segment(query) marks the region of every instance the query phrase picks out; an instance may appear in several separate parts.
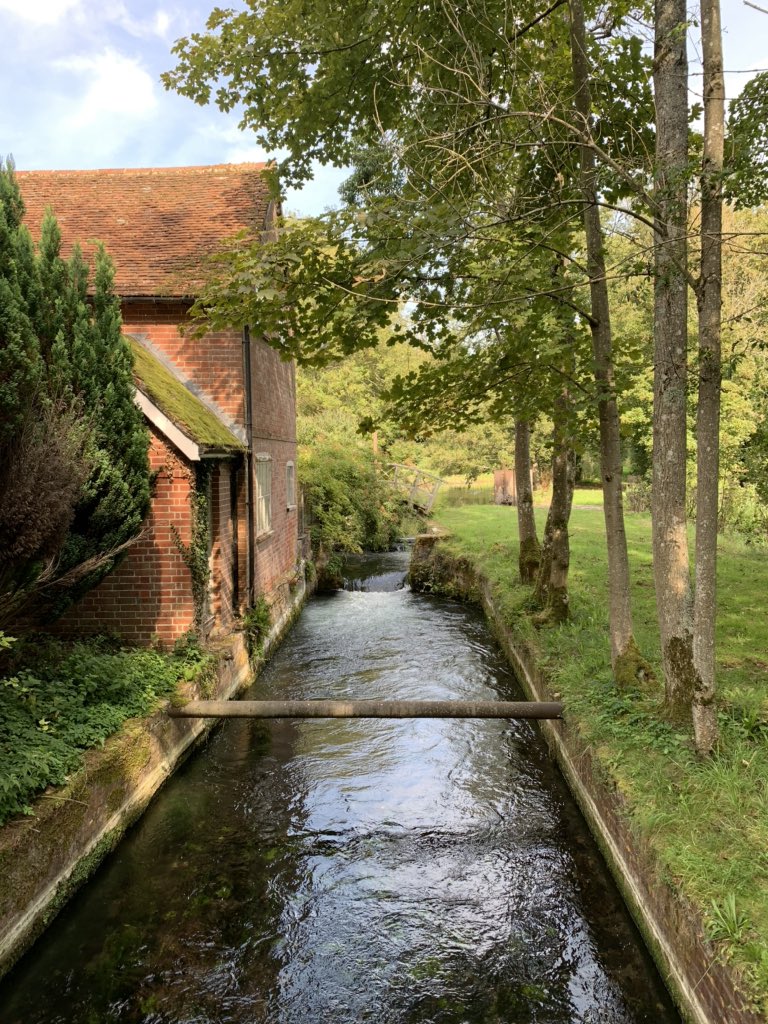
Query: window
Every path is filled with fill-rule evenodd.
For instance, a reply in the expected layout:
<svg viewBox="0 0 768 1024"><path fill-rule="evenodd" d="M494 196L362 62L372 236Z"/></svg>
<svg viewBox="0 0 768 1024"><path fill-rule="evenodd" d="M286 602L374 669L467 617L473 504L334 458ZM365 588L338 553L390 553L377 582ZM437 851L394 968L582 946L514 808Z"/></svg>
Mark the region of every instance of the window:
<svg viewBox="0 0 768 1024"><path fill-rule="evenodd" d="M272 460L269 455L261 453L255 456L255 473L254 498L256 529L257 536L270 531L272 527L272 502L271 498L272 484Z"/></svg>
<svg viewBox="0 0 768 1024"><path fill-rule="evenodd" d="M286 465L286 504L288 509L293 509L296 505L296 490L295 467L293 462L289 461Z"/></svg>

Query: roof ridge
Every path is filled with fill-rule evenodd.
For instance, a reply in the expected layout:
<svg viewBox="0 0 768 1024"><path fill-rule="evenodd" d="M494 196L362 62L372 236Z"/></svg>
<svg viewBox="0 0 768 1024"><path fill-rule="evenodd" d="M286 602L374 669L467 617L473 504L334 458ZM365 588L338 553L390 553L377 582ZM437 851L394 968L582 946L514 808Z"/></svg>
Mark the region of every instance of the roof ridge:
<svg viewBox="0 0 768 1024"><path fill-rule="evenodd" d="M173 173L178 174L217 171L230 171L237 172L250 169L259 170L276 167L274 159L264 161L247 161L235 163L224 163L201 165L184 165L164 167L110 168L38 169L16 170L15 174L19 176L42 175L89 175L120 175L143 174L161 175Z"/></svg>

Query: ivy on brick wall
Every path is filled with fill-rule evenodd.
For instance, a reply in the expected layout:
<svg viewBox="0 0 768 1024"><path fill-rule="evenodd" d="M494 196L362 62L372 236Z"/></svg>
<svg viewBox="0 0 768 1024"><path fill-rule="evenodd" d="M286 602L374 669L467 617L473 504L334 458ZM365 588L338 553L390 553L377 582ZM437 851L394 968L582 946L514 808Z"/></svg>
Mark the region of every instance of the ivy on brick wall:
<svg viewBox="0 0 768 1024"><path fill-rule="evenodd" d="M189 543L184 542L175 526L171 526L174 543L190 573L194 606L194 621L196 633L201 634L206 609L210 580L210 539L211 475L210 466L201 462L196 469L195 485L190 494L191 514L191 534Z"/></svg>

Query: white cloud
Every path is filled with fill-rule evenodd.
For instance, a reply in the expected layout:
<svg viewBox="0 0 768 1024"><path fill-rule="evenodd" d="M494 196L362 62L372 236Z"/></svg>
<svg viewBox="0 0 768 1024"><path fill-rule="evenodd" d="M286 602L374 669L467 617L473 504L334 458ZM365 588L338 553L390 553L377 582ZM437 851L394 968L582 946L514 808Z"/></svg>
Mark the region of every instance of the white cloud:
<svg viewBox="0 0 768 1024"><path fill-rule="evenodd" d="M253 144L242 143L238 145L231 145L221 153L221 163L228 163L262 162L268 159L266 152L263 148Z"/></svg>
<svg viewBox="0 0 768 1024"><path fill-rule="evenodd" d="M54 25L67 15L79 9L81 0L0 0L0 11L5 11L18 18L36 25Z"/></svg>
<svg viewBox="0 0 768 1024"><path fill-rule="evenodd" d="M120 123L111 120L115 115L133 120L145 118L154 113L158 105L158 101L155 83L151 75L141 66L140 62L109 48L98 54L77 56L59 59L54 65L57 69L76 73L87 80L83 94L70 98L69 107L73 112L68 120L74 129L102 123L109 132L122 129Z"/></svg>
<svg viewBox="0 0 768 1024"><path fill-rule="evenodd" d="M115 2L105 4L102 8L102 15L107 22L114 24L136 38L147 38L156 37L166 40L169 36L169 30L176 17L164 9L159 7L151 16L138 18L132 14L121 0L115 0Z"/></svg>

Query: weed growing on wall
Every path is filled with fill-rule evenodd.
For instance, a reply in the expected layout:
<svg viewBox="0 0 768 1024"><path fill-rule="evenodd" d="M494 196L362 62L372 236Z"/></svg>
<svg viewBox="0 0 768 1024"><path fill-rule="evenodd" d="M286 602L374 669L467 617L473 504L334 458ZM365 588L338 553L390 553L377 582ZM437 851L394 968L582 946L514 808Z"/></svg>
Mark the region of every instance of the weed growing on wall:
<svg viewBox="0 0 768 1024"><path fill-rule="evenodd" d="M263 652L264 644L269 634L272 624L271 608L265 597L260 595L253 606L246 611L242 618L243 628L250 657L260 656Z"/></svg>
<svg viewBox="0 0 768 1024"><path fill-rule="evenodd" d="M210 579L210 469L205 463L197 466L195 486L190 496L192 514L191 537L189 544L184 543L176 527L172 525L171 529L174 542L186 566L190 570L194 607L194 619L196 631L201 634L207 603Z"/></svg>

